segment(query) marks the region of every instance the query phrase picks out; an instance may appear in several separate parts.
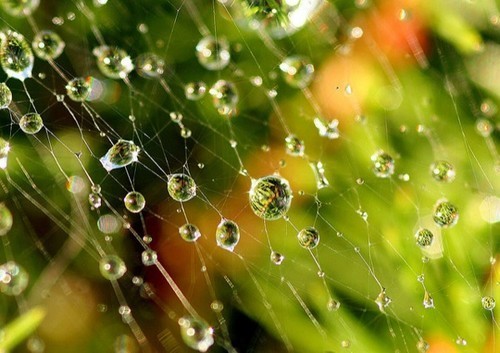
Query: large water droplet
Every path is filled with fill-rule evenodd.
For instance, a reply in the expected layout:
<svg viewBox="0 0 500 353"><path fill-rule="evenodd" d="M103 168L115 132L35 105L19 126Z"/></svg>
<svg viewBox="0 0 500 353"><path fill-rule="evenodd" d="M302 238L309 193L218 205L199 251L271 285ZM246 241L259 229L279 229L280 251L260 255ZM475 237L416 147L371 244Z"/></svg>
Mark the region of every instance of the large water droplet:
<svg viewBox="0 0 500 353"><path fill-rule="evenodd" d="M282 72L283 77L286 83L291 86L297 88L304 88L308 86L312 80L314 76L314 67L308 58L303 56L296 55L285 58L279 67Z"/></svg>
<svg viewBox="0 0 500 353"><path fill-rule="evenodd" d="M178 320L180 327L181 337L186 345L191 348L197 350L201 352L205 352L212 346L214 342L213 333L213 329L205 322L201 319L198 319L191 316L185 316Z"/></svg>
<svg viewBox="0 0 500 353"><path fill-rule="evenodd" d="M139 75L146 78L151 78L153 79L161 77L164 72L165 62L162 58L155 54L151 53L145 53L136 58L136 70Z"/></svg>
<svg viewBox="0 0 500 353"><path fill-rule="evenodd" d="M419 247L424 248L431 246L434 236L432 232L428 229L424 228L419 228L415 234L416 243Z"/></svg>
<svg viewBox="0 0 500 353"><path fill-rule="evenodd" d="M212 97L214 106L221 115L230 116L236 114L236 108L239 98L237 90L234 84L231 82L223 80L219 80L210 88L209 92Z"/></svg>
<svg viewBox="0 0 500 353"><path fill-rule="evenodd" d="M14 261L10 261L0 266L0 292L10 296L20 295L26 288L28 286L29 278L28 272Z"/></svg>
<svg viewBox="0 0 500 353"><path fill-rule="evenodd" d="M104 45L94 49L93 52L97 59L97 65L101 72L106 76L113 79L126 78L130 72L135 68L130 57L123 49L116 47L111 47Z"/></svg>
<svg viewBox="0 0 500 353"><path fill-rule="evenodd" d="M452 182L455 178L455 170L453 166L453 165L446 161L437 161L431 164L430 170L431 174L435 180L442 182Z"/></svg>
<svg viewBox="0 0 500 353"><path fill-rule="evenodd" d="M194 242L199 238L201 237L201 233L196 225L187 223L179 227L179 233L182 239L188 242Z"/></svg>
<svg viewBox="0 0 500 353"><path fill-rule="evenodd" d="M143 195L139 192L135 191L130 191L124 198L124 203L127 210L133 213L137 213L141 212L144 208L146 203L146 201Z"/></svg>
<svg viewBox="0 0 500 353"><path fill-rule="evenodd" d="M43 127L43 121L41 117L38 113L28 113L24 115L23 116L19 122L20 129L27 134L35 134L39 132Z"/></svg>
<svg viewBox="0 0 500 353"><path fill-rule="evenodd" d="M43 60L55 59L61 55L65 47L65 43L58 34L50 30L42 30L44 31L37 32L33 40L32 44L33 50L36 56Z"/></svg>
<svg viewBox="0 0 500 353"><path fill-rule="evenodd" d="M442 200L437 203L434 209L433 219L438 226L445 228L454 226L458 222L459 216L458 209L451 203L446 200Z"/></svg>
<svg viewBox="0 0 500 353"><path fill-rule="evenodd" d="M0 39L1 43L0 48L0 63L7 76L15 78L23 81L27 78L31 77L34 61L33 51L25 39L20 33L8 30L7 32L0 32Z"/></svg>
<svg viewBox="0 0 500 353"><path fill-rule="evenodd" d="M169 194L174 200L182 202L188 201L196 196L196 184L194 180L189 175L182 173L179 173L168 176L167 190Z"/></svg>
<svg viewBox="0 0 500 353"><path fill-rule="evenodd" d="M275 220L281 218L289 210L292 199L292 191L287 180L277 176L272 175L270 176L263 177L257 180L253 180L249 194L250 205L252 210L257 216L267 220Z"/></svg>
<svg viewBox="0 0 500 353"><path fill-rule="evenodd" d="M216 234L216 241L218 246L224 249L232 252L239 241L240 237L240 233L238 225L234 222L223 218L217 227Z"/></svg>
<svg viewBox="0 0 500 353"><path fill-rule="evenodd" d="M132 141L124 140L120 139L116 144L112 146L102 158L99 159L104 168L108 171L115 169L124 167L138 160L138 155L141 149Z"/></svg>
<svg viewBox="0 0 500 353"><path fill-rule="evenodd" d="M106 279L111 280L116 280L122 277L126 273L127 269L125 264L123 260L119 256L115 255L106 255L100 259L99 263L99 267L101 275Z"/></svg>
<svg viewBox="0 0 500 353"><path fill-rule="evenodd" d="M230 61L230 57L229 44L225 38L217 38L217 39L210 35L205 37L199 41L196 47L196 55L200 64L207 69L215 71L220 70L224 68L228 65Z"/></svg>
<svg viewBox="0 0 500 353"><path fill-rule="evenodd" d="M4 82L0 83L0 109L4 109L8 107L12 101L12 93L8 86Z"/></svg>
<svg viewBox="0 0 500 353"><path fill-rule="evenodd" d="M188 100L195 101L201 99L205 94L207 90L207 87L205 83L201 81L197 81L199 82L190 82L185 85L185 95Z"/></svg>
<svg viewBox="0 0 500 353"><path fill-rule="evenodd" d="M74 101L81 102L85 101L91 93L93 77L89 76L85 78L81 77L75 78L69 81L66 87L66 91L69 98Z"/></svg>
<svg viewBox="0 0 500 353"><path fill-rule="evenodd" d="M320 239L320 236L318 230L314 227L310 226L303 229L298 233L297 238L300 246L307 249L312 249L316 247L319 243Z"/></svg>
<svg viewBox="0 0 500 353"><path fill-rule="evenodd" d="M371 156L371 159L373 163L373 170L376 176L380 178L389 178L394 173L395 165L393 158L385 152L380 150Z"/></svg>

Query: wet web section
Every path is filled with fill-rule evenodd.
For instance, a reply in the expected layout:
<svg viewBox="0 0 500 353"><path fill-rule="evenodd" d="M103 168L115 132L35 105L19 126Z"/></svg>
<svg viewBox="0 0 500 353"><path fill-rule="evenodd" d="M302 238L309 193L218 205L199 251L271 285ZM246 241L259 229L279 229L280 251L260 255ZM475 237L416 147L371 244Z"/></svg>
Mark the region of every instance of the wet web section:
<svg viewBox="0 0 500 353"><path fill-rule="evenodd" d="M0 63L3 70L0 86L1 129L0 148L0 235L3 251L0 268L1 350L13 351L11 321L40 313L45 319L19 335L19 351L58 351L70 345L79 353L97 347L116 352L381 352L492 352L498 350L495 300L499 297L498 240L500 214L498 136L498 83L487 77L498 58L498 10L493 2L475 3L462 7L486 18L477 31L458 12L442 18L436 12L450 7L445 0L434 7L415 1L231 0L207 1L71 1L58 3L1 1Z"/></svg>

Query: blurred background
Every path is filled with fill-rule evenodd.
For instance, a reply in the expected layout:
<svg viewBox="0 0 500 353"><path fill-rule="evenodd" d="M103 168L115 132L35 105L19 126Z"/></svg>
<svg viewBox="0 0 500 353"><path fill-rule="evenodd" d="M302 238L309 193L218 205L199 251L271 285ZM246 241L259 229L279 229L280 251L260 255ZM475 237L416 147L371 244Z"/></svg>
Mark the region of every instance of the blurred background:
<svg viewBox="0 0 500 353"><path fill-rule="evenodd" d="M499 177L500 28L499 5L495 0L344 0L95 1L0 0L2 80L13 96L0 111L0 233L3 251L0 256L0 352L191 352L500 352L498 327L500 218ZM274 174L288 181L294 196L286 216L276 220L262 220L250 208L249 192L256 179ZM189 174L196 184L196 197L180 203L166 189L173 173ZM223 219L234 220L241 236L233 252L216 245L216 229ZM312 225L320 235L318 246L307 250L299 245L297 233ZM22 81L7 70L23 56L35 58L30 74ZM26 132L22 119L27 113L38 113L44 122L38 133ZM128 152L113 150L119 140L133 141L140 148L136 159L125 162ZM184 239L178 231L186 223L195 224L201 235L195 242ZM123 201L131 190L142 193L146 205L141 211ZM84 92L76 101L67 87L74 78L82 78ZM431 245L419 246L416 235L425 228L433 235ZM117 168L106 170L101 160L112 151ZM13 44L8 34L21 33L29 47ZM58 34L40 40L43 29ZM446 201L452 205L441 211L437 204ZM124 50L103 55L108 47ZM9 96L0 90L0 103Z"/></svg>

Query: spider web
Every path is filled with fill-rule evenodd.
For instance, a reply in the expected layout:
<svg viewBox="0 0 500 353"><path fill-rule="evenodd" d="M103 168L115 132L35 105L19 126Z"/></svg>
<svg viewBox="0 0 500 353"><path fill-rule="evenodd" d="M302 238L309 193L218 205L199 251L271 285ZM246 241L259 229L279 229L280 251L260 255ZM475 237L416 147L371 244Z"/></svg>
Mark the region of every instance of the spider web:
<svg viewBox="0 0 500 353"><path fill-rule="evenodd" d="M29 273L29 286L24 292L0 298L3 324L39 305L46 310L47 318L19 351L86 351L100 347L117 352L189 351L180 333L179 319L191 316L213 328L213 352L334 352L497 351L498 328L494 310L483 309L485 297L498 298L498 152L498 88L492 68L498 57L498 12L493 3L459 5L449 18L462 19L460 12L471 11L483 38L454 42L453 32L424 19L430 16L425 5L401 1L285 2L291 7L301 4L296 12L283 20L279 13L250 18L239 1L183 1L42 3L32 15L17 18L1 12L3 26L24 35L29 42L42 28L56 31L66 43L62 56L48 62L36 58L32 77L22 81L2 75L14 98L8 109L1 110L2 136L10 145L7 165L1 173L2 200L13 216L13 227L2 239L5 262L14 261ZM94 47L111 45L123 48L135 64L142 53L153 52L166 62L161 78L147 79L133 71L121 79L110 79L97 68ZM274 174L288 181L294 195L287 215L273 222L256 217L249 203L249 191L255 179ZM224 69L208 70L199 63L194 50L200 39L209 36L229 42L231 59ZM120 140L133 141L140 149L137 162L107 172L100 159ZM283 62L297 55L309 59L315 70L311 83L288 84ZM226 116L218 113L211 90L219 79L235 84L239 101ZM186 202L175 201L166 190L171 174L186 173L196 182L196 197ZM235 221L242 237L232 252L217 246L215 234L219 222L226 219ZM65 93L65 86L73 77L93 77L91 94L84 103L72 102ZM454 227L439 227L434 220L436 205L446 199L459 209L459 221ZM117 255L128 267L122 278L107 280L99 273L99 261L108 255ZM40 132L28 136L19 128L20 117L29 112L38 112L45 124ZM450 182L436 180L428 169L437 161L448 161L457 173ZM298 244L297 233L311 226L321 235L317 248L306 249ZM128 212L123 201L129 191L140 191L147 203L141 213ZM383 150L391 157L394 171L381 175L371 158ZM202 235L196 242L185 242L179 235L179 228L188 222L197 225ZM205 82L207 91L201 100L188 100L185 90L190 82ZM305 153L287 154L284 140L292 134L304 141ZM435 234L432 245L423 249L416 245L415 233L423 227ZM140 260L144 250L154 250L159 258L149 267ZM436 11L453 8L443 1Z"/></svg>

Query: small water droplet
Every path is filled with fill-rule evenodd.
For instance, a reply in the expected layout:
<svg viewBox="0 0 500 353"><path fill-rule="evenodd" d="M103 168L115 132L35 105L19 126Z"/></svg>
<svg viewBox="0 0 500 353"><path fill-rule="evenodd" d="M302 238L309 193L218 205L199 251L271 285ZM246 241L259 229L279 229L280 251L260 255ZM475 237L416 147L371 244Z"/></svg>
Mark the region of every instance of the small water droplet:
<svg viewBox="0 0 500 353"><path fill-rule="evenodd" d="M133 141L129 141L120 139L116 144L112 146L102 158L99 159L102 165L108 172L114 169L121 168L129 165L134 162L138 161L138 156L140 149Z"/></svg>
<svg viewBox="0 0 500 353"><path fill-rule="evenodd" d="M316 185L318 189L322 189L329 186L329 182L325 175L325 171L323 163L320 161L314 162L314 161L309 163L309 164L313 171L315 177L316 183Z"/></svg>
<svg viewBox="0 0 500 353"><path fill-rule="evenodd" d="M297 238L300 246L307 249L313 249L318 245L320 240L320 236L318 230L314 227L311 226L304 228L297 234Z"/></svg>
<svg viewBox="0 0 500 353"><path fill-rule="evenodd" d="M182 173L176 173L178 174L173 174L168 177L167 190L170 196L175 200L181 202L185 202L190 200L196 196L196 184L193 178L186 174Z"/></svg>
<svg viewBox="0 0 500 353"><path fill-rule="evenodd" d="M235 247L238 243L240 238L240 233L238 225L233 221L225 219L222 219L217 227L216 234L216 241L218 246L224 249L229 251L233 251Z"/></svg>
<svg viewBox="0 0 500 353"><path fill-rule="evenodd" d="M336 139L340 136L338 128L339 121L336 119L329 121L321 117L318 117L314 118L314 124L315 126L318 130L319 135L323 137L327 137L329 139Z"/></svg>

